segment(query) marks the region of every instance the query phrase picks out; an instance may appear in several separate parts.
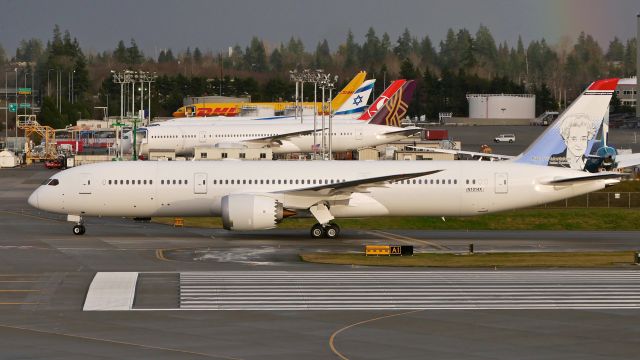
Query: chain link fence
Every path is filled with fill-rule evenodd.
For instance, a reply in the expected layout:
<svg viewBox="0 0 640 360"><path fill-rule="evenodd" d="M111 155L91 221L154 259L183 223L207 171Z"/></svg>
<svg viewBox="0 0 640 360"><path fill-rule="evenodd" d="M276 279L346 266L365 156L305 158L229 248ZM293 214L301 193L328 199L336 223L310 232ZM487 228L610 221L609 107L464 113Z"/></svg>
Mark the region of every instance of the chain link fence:
<svg viewBox="0 0 640 360"><path fill-rule="evenodd" d="M542 205L539 208L640 208L640 192L594 192L588 194Z"/></svg>

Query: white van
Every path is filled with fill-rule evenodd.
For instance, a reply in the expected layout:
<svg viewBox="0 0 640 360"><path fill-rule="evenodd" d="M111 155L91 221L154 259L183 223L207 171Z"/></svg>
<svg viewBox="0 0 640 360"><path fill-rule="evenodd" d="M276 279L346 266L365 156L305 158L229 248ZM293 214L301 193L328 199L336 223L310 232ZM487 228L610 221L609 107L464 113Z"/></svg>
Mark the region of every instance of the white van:
<svg viewBox="0 0 640 360"><path fill-rule="evenodd" d="M506 142L510 143L514 143L515 141L515 135L513 134L500 134L499 136L494 138L494 142L497 143Z"/></svg>

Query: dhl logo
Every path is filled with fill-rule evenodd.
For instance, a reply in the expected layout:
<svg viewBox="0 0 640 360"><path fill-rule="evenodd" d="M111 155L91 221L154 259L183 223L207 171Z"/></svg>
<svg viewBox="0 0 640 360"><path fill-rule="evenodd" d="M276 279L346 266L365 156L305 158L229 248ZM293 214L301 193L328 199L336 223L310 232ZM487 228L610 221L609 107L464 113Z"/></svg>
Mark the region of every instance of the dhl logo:
<svg viewBox="0 0 640 360"><path fill-rule="evenodd" d="M206 107L196 108L195 116L201 117L212 116L235 116L239 114L239 109L236 107L220 107L212 108Z"/></svg>

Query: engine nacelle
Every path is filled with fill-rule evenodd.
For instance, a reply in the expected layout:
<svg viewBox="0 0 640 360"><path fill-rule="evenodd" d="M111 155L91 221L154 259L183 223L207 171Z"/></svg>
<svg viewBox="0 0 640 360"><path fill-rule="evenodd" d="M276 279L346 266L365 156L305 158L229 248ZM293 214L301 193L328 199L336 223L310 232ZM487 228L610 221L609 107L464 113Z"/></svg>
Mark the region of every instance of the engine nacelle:
<svg viewBox="0 0 640 360"><path fill-rule="evenodd" d="M223 227L228 230L244 231L247 230L261 230L274 228L279 221L283 219L283 205L276 200L268 196L262 195L238 194L233 194L222 197L221 202L221 207Z"/></svg>

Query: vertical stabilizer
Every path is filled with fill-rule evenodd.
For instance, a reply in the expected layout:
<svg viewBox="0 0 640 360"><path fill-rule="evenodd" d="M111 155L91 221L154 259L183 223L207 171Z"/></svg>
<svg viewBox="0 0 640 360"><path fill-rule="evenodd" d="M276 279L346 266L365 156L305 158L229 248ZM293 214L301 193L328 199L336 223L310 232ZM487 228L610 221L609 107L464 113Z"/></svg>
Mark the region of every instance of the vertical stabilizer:
<svg viewBox="0 0 640 360"><path fill-rule="evenodd" d="M406 83L406 80L400 79L401 80L396 80L388 87L383 92L368 108L358 119L359 120L367 121L371 119L384 105L388 99Z"/></svg>
<svg viewBox="0 0 640 360"><path fill-rule="evenodd" d="M601 126L609 105L610 100L618 82L618 78L595 81L558 117L558 119L551 125L522 153L513 161L524 163L571 168L578 170L584 170L588 155L596 140L596 136Z"/></svg>
<svg viewBox="0 0 640 360"><path fill-rule="evenodd" d="M369 124L385 125L390 126L400 127L401 121L406 115L416 87L415 81L409 80L396 92L389 99L377 113L373 116L369 122Z"/></svg>
<svg viewBox="0 0 640 360"><path fill-rule="evenodd" d="M352 114L355 118L365 111L375 83L375 79L372 80L367 80L361 84L361 85L343 104L339 109L335 110L334 115L347 115Z"/></svg>
<svg viewBox="0 0 640 360"><path fill-rule="evenodd" d="M332 109L339 109L344 103L365 80L367 73L364 71L360 71L333 99L331 105Z"/></svg>

